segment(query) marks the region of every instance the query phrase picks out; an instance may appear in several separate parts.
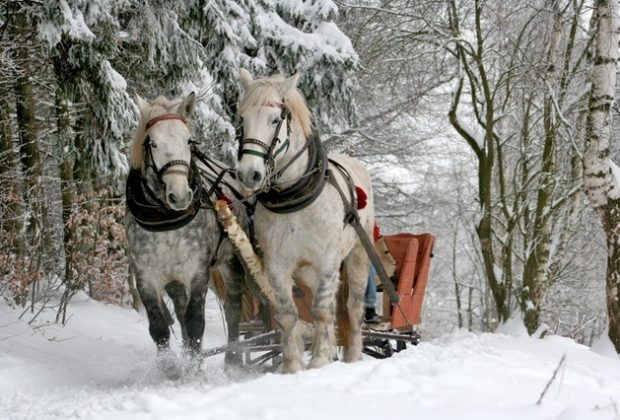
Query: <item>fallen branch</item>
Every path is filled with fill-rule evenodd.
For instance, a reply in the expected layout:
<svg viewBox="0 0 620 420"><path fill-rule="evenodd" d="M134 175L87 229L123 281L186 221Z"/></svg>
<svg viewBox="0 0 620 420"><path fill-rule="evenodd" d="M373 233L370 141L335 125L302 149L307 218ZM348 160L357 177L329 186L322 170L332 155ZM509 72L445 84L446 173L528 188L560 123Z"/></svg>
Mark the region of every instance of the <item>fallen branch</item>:
<svg viewBox="0 0 620 420"><path fill-rule="evenodd" d="M229 238L245 262L251 274L261 290L273 306L275 300L273 291L265 273L262 260L255 252L248 237L237 221L225 200L218 200L215 204L215 209L219 223L221 223Z"/></svg>
<svg viewBox="0 0 620 420"><path fill-rule="evenodd" d="M543 398L554 380L555 380L556 377L558 372L564 363L566 358L566 354L564 354L560 360L558 364L558 365L554 371L552 376L548 382L547 383L538 400L536 404L539 405L542 403Z"/></svg>

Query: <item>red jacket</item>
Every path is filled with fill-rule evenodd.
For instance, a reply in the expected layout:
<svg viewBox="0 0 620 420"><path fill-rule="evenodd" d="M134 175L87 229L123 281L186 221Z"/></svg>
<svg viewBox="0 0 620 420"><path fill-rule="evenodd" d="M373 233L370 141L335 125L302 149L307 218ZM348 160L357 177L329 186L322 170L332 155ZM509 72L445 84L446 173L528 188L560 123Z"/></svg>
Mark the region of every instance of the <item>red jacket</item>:
<svg viewBox="0 0 620 420"><path fill-rule="evenodd" d="M381 237L380 229L378 224L379 223L375 222L373 232L373 238L375 242Z"/></svg>

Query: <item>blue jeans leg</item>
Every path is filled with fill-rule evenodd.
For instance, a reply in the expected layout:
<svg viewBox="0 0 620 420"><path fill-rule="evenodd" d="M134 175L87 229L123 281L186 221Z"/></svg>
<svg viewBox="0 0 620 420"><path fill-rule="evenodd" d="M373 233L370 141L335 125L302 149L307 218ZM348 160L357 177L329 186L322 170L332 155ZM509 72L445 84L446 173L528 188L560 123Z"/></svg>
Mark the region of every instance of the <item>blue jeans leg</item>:
<svg viewBox="0 0 620 420"><path fill-rule="evenodd" d="M372 262L370 265L367 285L365 293L365 308L376 308L377 296L377 288L375 280L376 270Z"/></svg>

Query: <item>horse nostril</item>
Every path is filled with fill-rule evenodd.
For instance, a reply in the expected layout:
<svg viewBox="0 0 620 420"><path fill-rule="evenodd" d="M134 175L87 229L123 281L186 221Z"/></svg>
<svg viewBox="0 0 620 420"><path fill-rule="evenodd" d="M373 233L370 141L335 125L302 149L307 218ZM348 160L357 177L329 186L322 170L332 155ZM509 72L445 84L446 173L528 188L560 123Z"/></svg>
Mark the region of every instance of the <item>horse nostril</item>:
<svg viewBox="0 0 620 420"><path fill-rule="evenodd" d="M262 177L262 175L257 171L255 171L252 175L252 179L254 182L258 182L261 181Z"/></svg>
<svg viewBox="0 0 620 420"><path fill-rule="evenodd" d="M169 193L168 196L168 201L173 204L176 204L177 202L177 201L176 197L174 193Z"/></svg>
<svg viewBox="0 0 620 420"><path fill-rule="evenodd" d="M193 191L190 190L187 195L187 201L190 202L192 201L193 197Z"/></svg>

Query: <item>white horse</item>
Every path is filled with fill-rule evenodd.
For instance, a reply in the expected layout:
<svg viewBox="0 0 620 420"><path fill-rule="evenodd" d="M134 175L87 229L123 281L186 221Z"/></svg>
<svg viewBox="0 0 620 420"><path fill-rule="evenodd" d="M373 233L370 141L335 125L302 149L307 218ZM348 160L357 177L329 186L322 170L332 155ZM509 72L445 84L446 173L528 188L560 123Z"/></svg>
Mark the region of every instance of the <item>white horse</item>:
<svg viewBox="0 0 620 420"><path fill-rule="evenodd" d="M367 196L367 205L359 210L359 220L367 234L371 234L374 220L371 182L369 174L359 161L345 155L330 155L328 163L318 136L312 134L311 117L303 96L297 88L298 74L286 79L279 76L254 80L247 70L240 69L240 81L245 90L239 109L243 122L244 135L239 149L238 176L243 185L249 190L257 193L258 202L254 217L256 239L263 254L265 269L274 293L275 318L282 330L283 338L283 372L291 373L302 369L304 345L301 339L297 310L292 297L292 289L295 281L301 281L309 287L313 296L312 314L315 320L315 329L310 367L320 367L334 360L336 353L335 333L334 329L341 264L346 271L349 291L346 306L349 325L343 327L345 352L344 361L351 362L360 360L362 351L361 323L369 264L367 255L355 230L344 218L352 215L346 211L344 199L354 206L358 205L354 185L364 190ZM329 170L333 175L333 182L338 184L341 192L326 178ZM351 182L347 180L346 173L350 174Z"/></svg>

